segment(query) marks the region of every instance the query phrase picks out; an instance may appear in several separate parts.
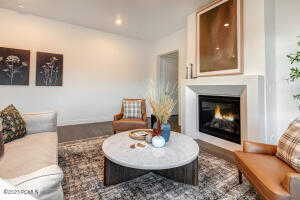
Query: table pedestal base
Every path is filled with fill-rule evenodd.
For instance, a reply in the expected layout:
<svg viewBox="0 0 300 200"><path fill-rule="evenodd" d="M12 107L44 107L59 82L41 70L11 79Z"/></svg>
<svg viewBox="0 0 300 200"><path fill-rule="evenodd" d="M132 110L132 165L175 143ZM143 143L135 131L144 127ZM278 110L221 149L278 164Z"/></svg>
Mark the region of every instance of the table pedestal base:
<svg viewBox="0 0 300 200"><path fill-rule="evenodd" d="M168 169L160 170L143 170L125 167L117 164L111 161L105 157L104 180L104 185L107 186L113 185L131 180L144 175L151 172L155 173L159 175L175 181L178 182L193 185L195 186L198 185L198 159L196 159L190 163L186 165L180 167Z"/></svg>

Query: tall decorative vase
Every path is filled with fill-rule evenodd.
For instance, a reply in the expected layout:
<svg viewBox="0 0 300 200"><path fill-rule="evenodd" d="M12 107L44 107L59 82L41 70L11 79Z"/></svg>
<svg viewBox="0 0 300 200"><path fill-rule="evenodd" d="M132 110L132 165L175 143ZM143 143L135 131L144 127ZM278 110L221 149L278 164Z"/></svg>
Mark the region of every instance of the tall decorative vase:
<svg viewBox="0 0 300 200"><path fill-rule="evenodd" d="M162 123L161 126L161 131L162 129L161 135L165 140L167 142L169 141L170 135L171 127L169 123Z"/></svg>

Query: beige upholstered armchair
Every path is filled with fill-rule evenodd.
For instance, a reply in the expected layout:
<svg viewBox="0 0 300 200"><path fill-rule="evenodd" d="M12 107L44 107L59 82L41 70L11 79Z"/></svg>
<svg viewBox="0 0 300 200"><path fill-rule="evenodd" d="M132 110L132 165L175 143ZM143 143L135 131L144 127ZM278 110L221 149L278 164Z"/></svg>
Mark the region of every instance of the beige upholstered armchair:
<svg viewBox="0 0 300 200"><path fill-rule="evenodd" d="M146 111L146 106L145 99L123 99L121 110L122 111L118 114L114 115L114 119L112 123L112 125L114 133L115 133L118 131L125 131L137 129L144 129L148 128L147 116ZM140 107L141 113L141 117L139 118L125 118L124 113L125 110L123 101L141 101L141 109Z"/></svg>

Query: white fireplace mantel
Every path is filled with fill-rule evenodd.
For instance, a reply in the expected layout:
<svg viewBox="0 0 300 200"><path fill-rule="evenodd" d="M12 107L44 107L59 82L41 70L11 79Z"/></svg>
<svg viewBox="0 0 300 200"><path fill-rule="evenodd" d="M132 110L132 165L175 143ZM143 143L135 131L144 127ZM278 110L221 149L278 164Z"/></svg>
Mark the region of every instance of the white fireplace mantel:
<svg viewBox="0 0 300 200"><path fill-rule="evenodd" d="M198 123L198 95L234 96L238 96L241 97L241 129L242 141L247 140L257 142L266 142L265 127L265 95L264 91L265 89L263 76L255 75L237 75L235 76L203 77L200 78L184 80L181 85L182 103L182 132L193 137L195 139L199 139L230 150L241 149L241 145L239 145L199 132Z"/></svg>

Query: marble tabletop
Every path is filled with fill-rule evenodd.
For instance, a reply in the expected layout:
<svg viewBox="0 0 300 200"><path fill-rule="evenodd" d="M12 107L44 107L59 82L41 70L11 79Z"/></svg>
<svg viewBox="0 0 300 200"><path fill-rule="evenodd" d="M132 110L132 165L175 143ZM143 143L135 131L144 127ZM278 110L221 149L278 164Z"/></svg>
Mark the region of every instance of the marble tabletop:
<svg viewBox="0 0 300 200"><path fill-rule="evenodd" d="M123 133L116 134L106 139L103 144L102 148L106 158L113 162L122 166L138 169L151 170L156 170L169 169L182 166L187 164L193 161L197 158L199 152L199 148L197 143L190 137L186 135L179 133L171 132L170 140L165 147L161 148L156 148L151 145L141 141L131 139L128 135L129 132L121 132ZM138 147L133 149L129 146L137 143L143 143L148 144L143 148Z"/></svg>

